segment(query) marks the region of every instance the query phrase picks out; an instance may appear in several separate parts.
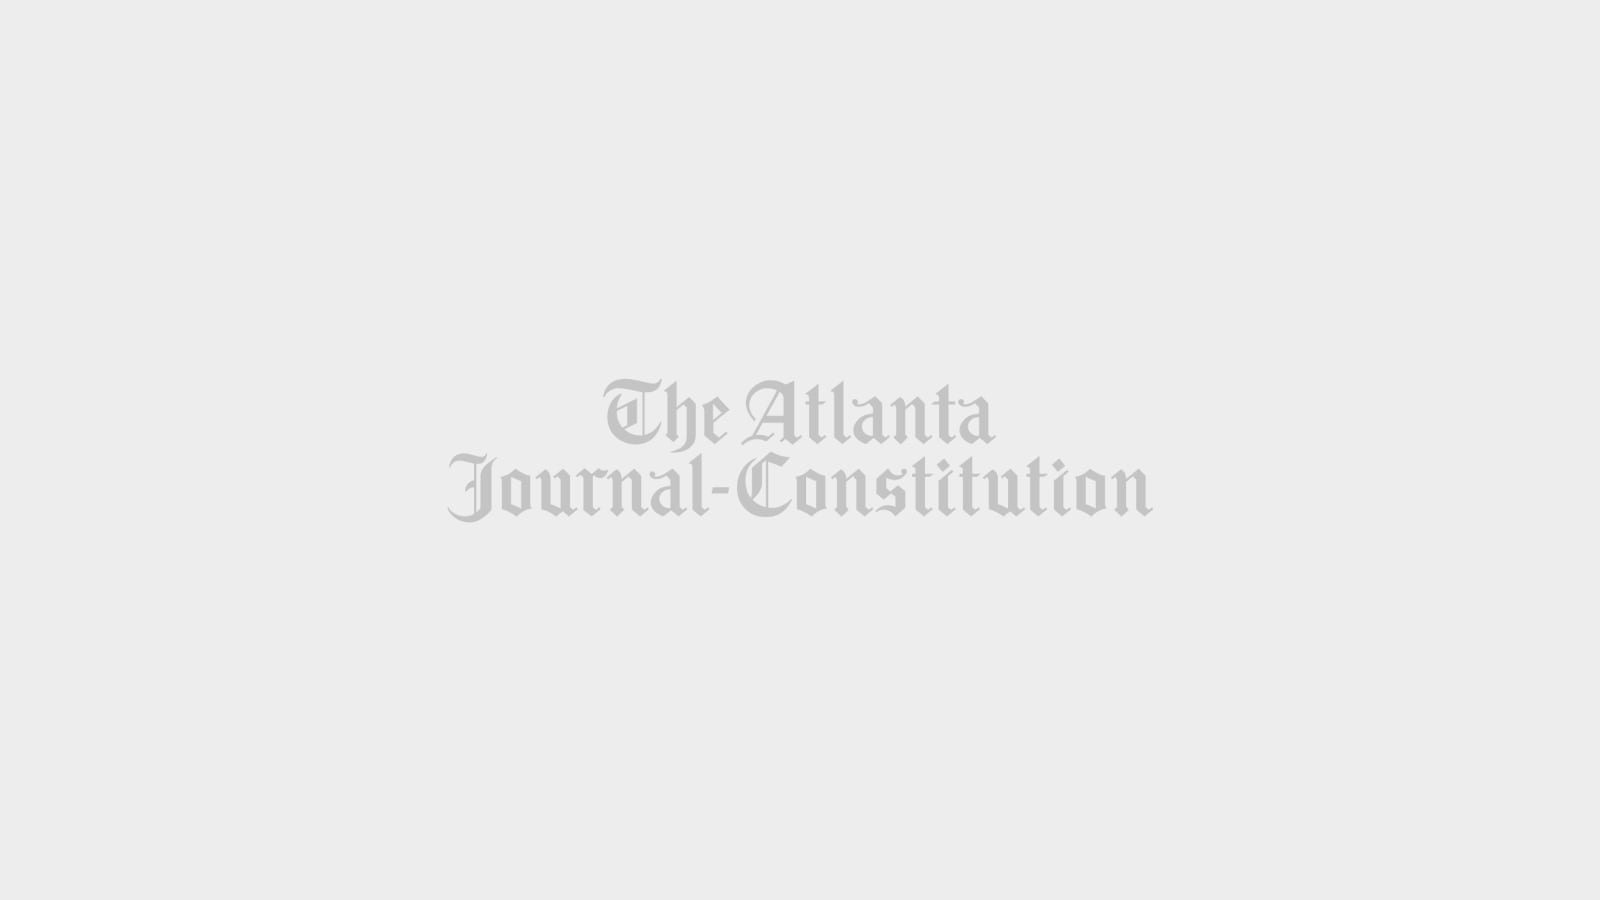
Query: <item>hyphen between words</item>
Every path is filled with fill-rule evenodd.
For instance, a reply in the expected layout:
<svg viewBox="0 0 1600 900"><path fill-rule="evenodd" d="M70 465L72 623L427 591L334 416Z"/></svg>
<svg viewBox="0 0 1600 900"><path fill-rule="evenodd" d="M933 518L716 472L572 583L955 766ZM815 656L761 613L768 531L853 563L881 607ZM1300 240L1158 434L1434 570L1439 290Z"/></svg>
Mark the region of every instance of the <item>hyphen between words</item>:
<svg viewBox="0 0 1600 900"><path fill-rule="evenodd" d="M747 460L738 472L733 491L743 511L765 519L795 511L808 515L830 510L838 515L913 512L919 515L1065 515L1075 509L1091 516L1105 509L1149 515L1144 472L1116 470L1109 477L1090 468L1073 474L1059 458L1047 464L1036 456L1021 470L978 470L970 457L956 465L923 457L906 467L885 469L871 475L859 469L786 473L792 458L776 450L804 442L990 444L989 405L985 398L952 399L948 385L939 389L930 400L895 398L887 404L877 397L850 399L842 382L826 393L817 386L798 394L794 383L767 380L755 385L745 395L745 412L753 426L740 443L776 447ZM703 453L688 459L686 472L674 467L645 474L636 469L542 470L531 476L515 468L495 476L495 457L462 452L451 459L451 466L471 466L471 477L464 487L472 502L467 512L449 511L458 521L479 522L497 508L514 516L536 510L558 516L589 515L706 515L711 498L730 493L727 485L708 486ZM606 386L607 424L612 435L625 444L675 443L672 453L686 452L701 441L719 445L729 434L722 420L730 408L718 397L702 404L679 393L678 385L621 378Z"/></svg>

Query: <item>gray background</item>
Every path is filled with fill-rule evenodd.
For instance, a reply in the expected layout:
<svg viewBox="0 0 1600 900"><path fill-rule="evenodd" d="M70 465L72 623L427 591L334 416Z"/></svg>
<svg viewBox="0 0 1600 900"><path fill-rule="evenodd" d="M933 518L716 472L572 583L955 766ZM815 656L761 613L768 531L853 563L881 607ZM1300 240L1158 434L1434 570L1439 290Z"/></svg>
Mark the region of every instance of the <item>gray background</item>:
<svg viewBox="0 0 1600 900"><path fill-rule="evenodd" d="M5 538L0 610L0 895L16 897L1593 897L1596 891L1594 472L1595 20L1585 4L323 4L10 4L0 16ZM706 519L453 520L456 452L489 452L524 469L662 466L666 453L623 447L605 433L602 386L622 377L671 380L736 407L751 383L774 377L880 395L984 394L997 438L979 464L1144 469L1157 512L1145 519L750 518L726 504ZM806 465L906 466L919 452L892 446L797 452ZM725 441L707 463L730 477L749 450Z"/></svg>

